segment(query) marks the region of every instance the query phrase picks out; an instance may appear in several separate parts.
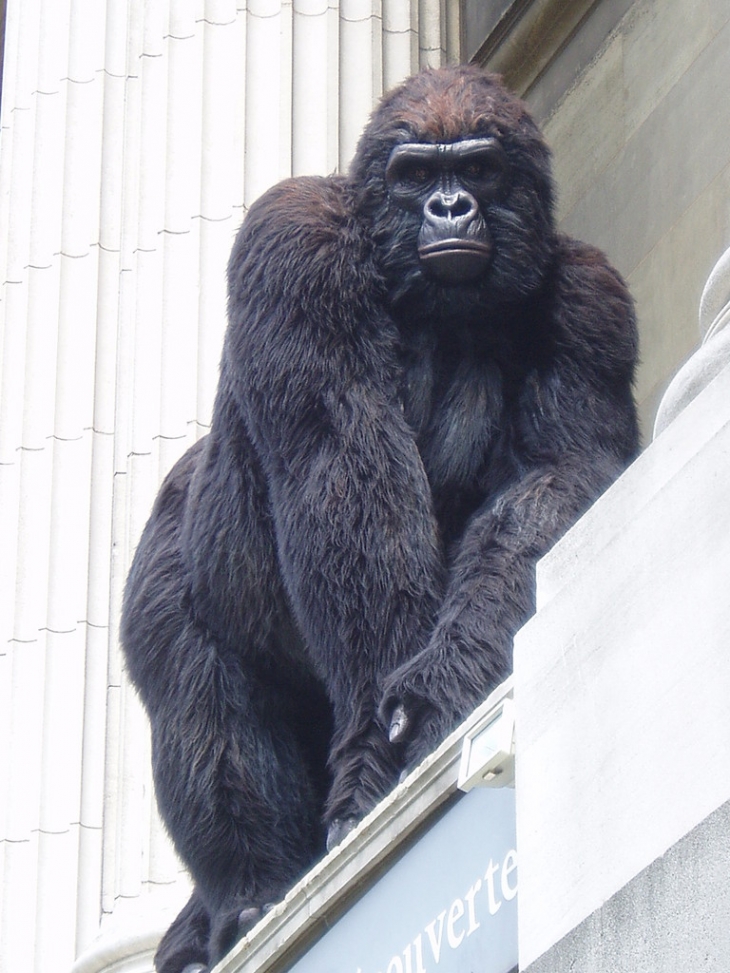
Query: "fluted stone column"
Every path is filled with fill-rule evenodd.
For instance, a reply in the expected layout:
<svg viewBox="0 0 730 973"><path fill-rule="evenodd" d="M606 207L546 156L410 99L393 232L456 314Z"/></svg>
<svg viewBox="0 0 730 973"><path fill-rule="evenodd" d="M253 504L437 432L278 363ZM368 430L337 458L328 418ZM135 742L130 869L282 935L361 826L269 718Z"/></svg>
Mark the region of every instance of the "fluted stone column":
<svg viewBox="0 0 730 973"><path fill-rule="evenodd" d="M0 136L0 866L0 969L21 973L69 969L81 953L78 970L104 970L115 956L129 969L148 969L155 939L187 892L187 879L157 818L151 785L147 720L127 682L118 648L119 606L130 559L159 483L176 458L209 427L225 320L225 267L231 242L247 206L272 183L293 173L330 172L346 165L369 111L383 89L419 67L457 57L458 26L438 0L233 0L8 0Z"/></svg>

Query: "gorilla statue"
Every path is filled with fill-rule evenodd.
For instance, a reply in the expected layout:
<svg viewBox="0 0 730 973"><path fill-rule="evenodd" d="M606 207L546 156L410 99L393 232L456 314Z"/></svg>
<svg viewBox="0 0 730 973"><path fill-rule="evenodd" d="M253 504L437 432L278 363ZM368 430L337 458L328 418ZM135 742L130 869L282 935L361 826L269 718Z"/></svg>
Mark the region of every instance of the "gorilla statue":
<svg viewBox="0 0 730 973"><path fill-rule="evenodd" d="M510 672L513 636L534 609L534 564L631 461L639 445L632 390L638 341L632 302L620 276L597 250L556 232L549 151L525 107L494 75L463 65L419 73L385 96L364 131L347 176L291 178L275 186L251 207L235 240L228 268L229 320L211 431L185 454L165 480L139 544L126 588L122 632L128 670L150 716L157 798L163 819L195 882L192 898L163 939L155 959L159 973L207 969L396 783L401 773L419 762Z"/></svg>

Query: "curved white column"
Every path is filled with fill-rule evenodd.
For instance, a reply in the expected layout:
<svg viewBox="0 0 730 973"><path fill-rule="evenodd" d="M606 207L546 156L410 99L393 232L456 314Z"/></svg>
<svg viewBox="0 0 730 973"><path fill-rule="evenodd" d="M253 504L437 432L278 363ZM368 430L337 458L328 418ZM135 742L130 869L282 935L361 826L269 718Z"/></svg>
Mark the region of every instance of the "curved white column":
<svg viewBox="0 0 730 973"><path fill-rule="evenodd" d="M730 247L722 256L714 268L705 286L700 302L699 325L702 342L700 347L681 368L671 382L660 403L654 427L654 438L668 426L679 414L720 372L730 361L730 305Z"/></svg>
<svg viewBox="0 0 730 973"><path fill-rule="evenodd" d="M0 772L0 968L20 972L69 969L77 956L100 970L127 954L131 971L150 961L152 942L187 896L189 884L155 811L146 718L126 679L118 645L119 608L131 556L161 479L181 452L209 427L225 321L225 267L233 236L248 204L284 175L346 168L371 107L383 89L424 65L453 55L455 5L429 0L172 0L8 0L0 136ZM154 929L143 931L137 918L145 914Z"/></svg>

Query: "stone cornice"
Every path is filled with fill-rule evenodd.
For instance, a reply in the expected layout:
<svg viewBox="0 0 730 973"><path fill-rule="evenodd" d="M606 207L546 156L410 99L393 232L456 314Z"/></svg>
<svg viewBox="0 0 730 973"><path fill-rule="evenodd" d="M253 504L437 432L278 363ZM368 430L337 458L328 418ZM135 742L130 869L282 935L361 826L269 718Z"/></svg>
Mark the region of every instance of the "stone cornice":
<svg viewBox="0 0 730 973"><path fill-rule="evenodd" d="M563 47L589 10L595 5L596 0L514 0L506 5L504 12L477 51L473 60L487 68L502 74L508 86L523 97L534 82Z"/></svg>

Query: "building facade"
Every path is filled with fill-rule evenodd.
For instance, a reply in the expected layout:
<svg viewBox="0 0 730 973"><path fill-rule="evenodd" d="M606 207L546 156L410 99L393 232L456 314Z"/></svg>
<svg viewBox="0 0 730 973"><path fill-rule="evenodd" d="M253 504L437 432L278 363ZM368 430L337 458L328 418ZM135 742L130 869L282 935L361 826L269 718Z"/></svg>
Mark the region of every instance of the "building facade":
<svg viewBox="0 0 730 973"><path fill-rule="evenodd" d="M698 345L697 309L706 278L730 241L730 12L723 0L489 0L25 0L6 0L0 147L0 730L0 970L18 973L67 970L97 943L126 941L134 934L150 946L187 895L188 883L157 817L151 785L147 721L125 677L118 649L118 609L131 555L162 477L181 453L208 428L225 321L225 266L232 239L248 204L283 176L345 169L367 115L381 92L421 67L472 58L501 73L528 102L554 150L561 227L602 247L628 280L637 301L643 350L637 392L647 444L660 400L673 373Z"/></svg>

